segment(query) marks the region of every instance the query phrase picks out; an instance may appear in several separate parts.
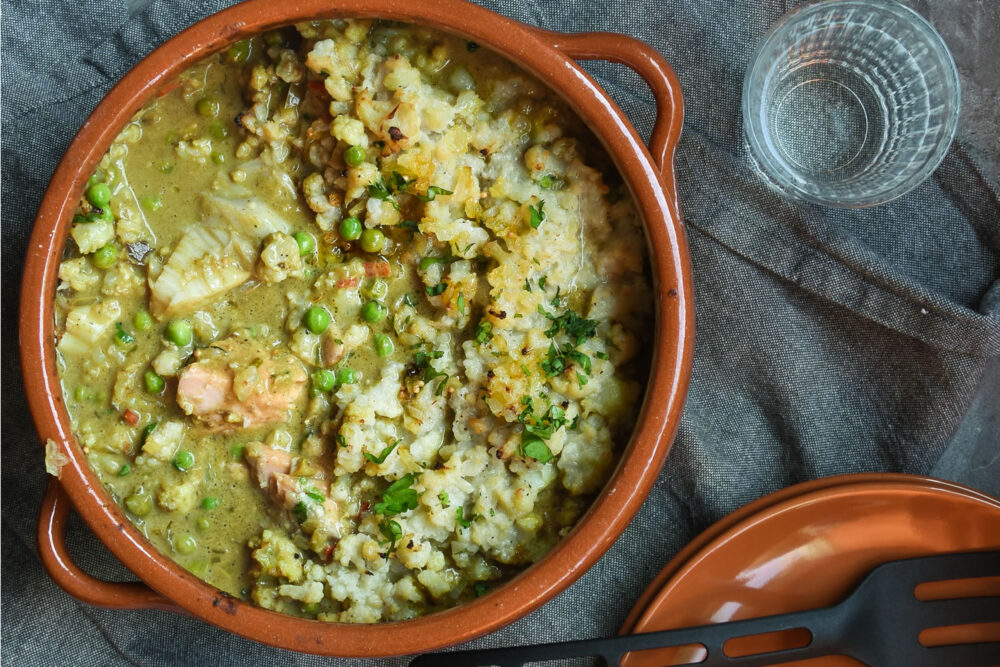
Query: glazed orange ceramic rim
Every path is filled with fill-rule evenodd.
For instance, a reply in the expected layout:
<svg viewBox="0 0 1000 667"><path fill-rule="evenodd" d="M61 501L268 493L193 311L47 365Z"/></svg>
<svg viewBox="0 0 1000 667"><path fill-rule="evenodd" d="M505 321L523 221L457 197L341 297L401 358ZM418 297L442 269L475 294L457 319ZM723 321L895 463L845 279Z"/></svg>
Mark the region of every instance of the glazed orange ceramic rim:
<svg viewBox="0 0 1000 667"><path fill-rule="evenodd" d="M117 84L82 127L59 166L43 199L30 241L22 287L20 333L23 372L31 410L41 439L55 441L70 461L61 470L61 482L78 512L110 550L143 581L187 612L227 630L278 647L326 655L353 656L395 655L430 650L465 641L502 627L533 610L571 584L607 550L634 515L651 488L676 432L689 379L693 350L693 299L687 248L670 187L665 187L640 138L612 101L580 67L526 26L457 0L416 3L393 0L304 0L291 7L269 0L252 0L215 14L177 35L144 59ZM531 72L562 96L602 140L633 193L646 226L655 288L657 335L645 400L633 436L605 490L573 531L538 563L491 594L455 608L409 621L369 625L330 624L278 614L235 600L194 577L150 545L130 523L93 474L72 435L57 376L54 350L53 303L56 275L72 212L86 179L121 128L143 103L192 63L240 38L297 21L338 16L384 18L419 24L462 36L491 48Z"/></svg>
<svg viewBox="0 0 1000 667"><path fill-rule="evenodd" d="M723 545L725 537L738 532L751 522L756 523L781 510L794 500L811 495L818 501L827 495L841 491L845 486L872 489L897 489L909 487L919 491L935 490L946 491L1000 507L1000 501L978 490L956 483L936 478L898 473L858 473L822 478L784 488L750 503L721 519L700 534L670 561L656 576L637 601L621 628L620 634L632 634L640 623L647 621L646 612L681 573L687 571L697 559Z"/></svg>

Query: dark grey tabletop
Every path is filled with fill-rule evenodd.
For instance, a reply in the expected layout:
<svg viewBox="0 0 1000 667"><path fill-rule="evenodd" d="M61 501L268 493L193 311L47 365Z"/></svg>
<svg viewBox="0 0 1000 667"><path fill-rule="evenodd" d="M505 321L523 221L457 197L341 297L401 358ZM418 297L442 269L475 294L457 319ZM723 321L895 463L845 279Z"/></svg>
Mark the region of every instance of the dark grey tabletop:
<svg viewBox="0 0 1000 667"><path fill-rule="evenodd" d="M694 267L698 318L695 369L679 435L652 493L630 526L603 559L563 594L512 626L475 643L500 645L614 634L643 588L683 545L716 520L755 498L801 481L847 472L888 471L935 475L1000 495L1000 177L1000 4L991 0L908 0L935 25L952 50L961 76L963 110L957 140L935 176L904 197L870 210L831 210L787 202L764 188L747 165L741 139L739 99L743 70L763 32L796 1L674 0L526 1L486 0L481 4L525 22L563 31L608 30L631 34L655 46L674 65L684 87L687 116L677 162L681 196ZM349 664L264 647L188 618L157 611L118 612L82 606L56 587L41 569L34 537L38 508L46 481L40 446L27 412L17 354L16 302L28 232L46 184L74 132L116 79L167 37L231 1L4 0L2 23L3 272L2 623L2 659L8 665ZM597 62L587 66L646 135L655 109L640 79L622 67ZM124 580L131 576L77 520L67 535L74 555L85 569L102 578ZM385 659L365 664L403 665L404 659Z"/></svg>

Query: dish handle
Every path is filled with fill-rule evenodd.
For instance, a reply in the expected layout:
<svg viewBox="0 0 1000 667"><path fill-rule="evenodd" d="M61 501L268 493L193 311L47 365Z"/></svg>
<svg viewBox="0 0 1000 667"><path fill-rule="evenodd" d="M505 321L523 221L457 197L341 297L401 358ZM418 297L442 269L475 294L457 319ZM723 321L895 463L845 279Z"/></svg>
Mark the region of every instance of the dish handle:
<svg viewBox="0 0 1000 667"><path fill-rule="evenodd" d="M657 114L648 146L652 159L663 177L665 184L671 188L676 202L676 183L673 161L683 122L683 100L680 84L675 72L659 52L644 42L624 35L607 32L562 33L532 28L542 39L566 55L576 60L605 60L627 66L638 74L651 89L657 108Z"/></svg>
<svg viewBox="0 0 1000 667"><path fill-rule="evenodd" d="M51 479L42 503L38 528L38 545L43 566L55 582L75 599L89 605L115 609L141 609L154 608L184 613L182 609L142 582L105 582L87 574L74 563L66 547L65 538L66 523L71 503L66 493L57 480Z"/></svg>

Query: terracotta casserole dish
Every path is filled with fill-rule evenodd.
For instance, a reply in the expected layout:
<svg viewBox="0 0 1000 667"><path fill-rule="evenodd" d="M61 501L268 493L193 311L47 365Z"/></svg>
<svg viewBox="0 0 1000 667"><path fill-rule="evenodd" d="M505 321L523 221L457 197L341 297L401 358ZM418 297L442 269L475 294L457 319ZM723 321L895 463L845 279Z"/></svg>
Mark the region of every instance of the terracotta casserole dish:
<svg viewBox="0 0 1000 667"><path fill-rule="evenodd" d="M190 614L227 630L276 647L324 655L359 656L415 653L465 641L500 628L529 613L570 585L606 551L630 521L654 483L677 430L692 365L694 313L689 257L677 203L673 158L682 123L682 99L676 75L657 52L639 41L610 33L560 34L531 28L460 0L415 3L396 0L302 0L292 4L263 0L249 0L199 22L157 48L115 86L81 128L56 171L38 213L27 254L21 299L20 339L23 370L31 410L42 442L50 441L68 460L46 494L40 519L39 542L44 565L57 584L86 604L122 609L159 608ZM632 437L606 487L580 522L546 557L494 592L455 608L408 621L368 625L326 623L277 614L234 598L197 579L148 543L106 493L71 432L57 374L53 309L58 267L80 191L116 135L138 109L190 65L244 37L303 20L352 16L396 20L438 29L487 46L538 77L565 99L605 146L629 186L645 224L655 295L656 332L647 391ZM649 84L659 110L648 149L620 109L574 60L603 59L628 65ZM114 554L143 582L110 584L87 576L70 559L64 543L65 522L70 503Z"/></svg>

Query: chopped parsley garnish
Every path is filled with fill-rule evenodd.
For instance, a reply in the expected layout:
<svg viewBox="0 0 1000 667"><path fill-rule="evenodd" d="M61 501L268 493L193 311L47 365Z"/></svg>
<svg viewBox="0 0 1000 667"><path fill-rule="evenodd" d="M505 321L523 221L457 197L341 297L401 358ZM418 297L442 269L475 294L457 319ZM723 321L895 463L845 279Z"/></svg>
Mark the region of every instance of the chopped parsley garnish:
<svg viewBox="0 0 1000 667"><path fill-rule="evenodd" d="M538 285L540 289L545 290L547 281L547 277L548 276L544 275L540 277L538 281Z"/></svg>
<svg viewBox="0 0 1000 667"><path fill-rule="evenodd" d="M554 455L544 441L552 437L555 431L567 424L564 408L552 404L542 416L535 415L533 401L530 396L522 396L521 403L525 406L518 418L523 426L521 437L521 443L518 453L523 456L535 459L544 464L552 460Z"/></svg>
<svg viewBox="0 0 1000 667"><path fill-rule="evenodd" d="M540 188L547 190L551 189L558 184L558 180L553 174L547 174L538 181Z"/></svg>
<svg viewBox="0 0 1000 667"><path fill-rule="evenodd" d="M597 357L604 360L608 360L609 359L609 355L605 352L601 351L598 351L593 354Z"/></svg>
<svg viewBox="0 0 1000 667"><path fill-rule="evenodd" d="M119 345L132 345L135 341L135 337L123 328L123 326L120 322L116 324L115 340Z"/></svg>
<svg viewBox="0 0 1000 667"><path fill-rule="evenodd" d="M388 188L385 183L384 179L379 178L376 182L368 185L367 190L370 197L388 202L397 210L401 209L399 205L393 198Z"/></svg>
<svg viewBox="0 0 1000 667"><path fill-rule="evenodd" d="M308 518L308 510L307 506L304 501L300 501L292 508L292 512L294 516L299 523L304 523Z"/></svg>
<svg viewBox="0 0 1000 667"><path fill-rule="evenodd" d="M389 544L389 552L394 550L398 541L402 536L402 532L400 524L394 520L386 519L379 524L380 531L386 539L380 544Z"/></svg>
<svg viewBox="0 0 1000 667"><path fill-rule="evenodd" d="M304 492L306 496L307 496L315 502L320 503L325 502L325 496L314 487L308 487Z"/></svg>
<svg viewBox="0 0 1000 667"><path fill-rule="evenodd" d="M449 495L446 490L439 491L438 498L441 503L442 508L446 508L450 507L450 500Z"/></svg>
<svg viewBox="0 0 1000 667"><path fill-rule="evenodd" d="M587 339L596 335L597 321L584 318L571 310L566 311L558 316L554 316L540 308L540 312L552 321L552 326L544 332L547 337L553 338L561 331L565 332L574 345L580 345Z"/></svg>
<svg viewBox="0 0 1000 667"><path fill-rule="evenodd" d="M424 271L432 265L437 264L443 264L448 263L454 260L454 258L450 253L440 257L427 256L421 259L419 266L419 271Z"/></svg>
<svg viewBox="0 0 1000 667"><path fill-rule="evenodd" d="M413 220L404 220L398 224L398 227L405 229L413 233L418 232L418 222Z"/></svg>
<svg viewBox="0 0 1000 667"><path fill-rule="evenodd" d="M523 290L529 292L529 294L532 290L529 279L525 277L525 281Z"/></svg>
<svg viewBox="0 0 1000 667"><path fill-rule="evenodd" d="M413 182L408 180L398 172L394 171L390 176L389 187L398 192L403 190L408 184Z"/></svg>
<svg viewBox="0 0 1000 667"><path fill-rule="evenodd" d="M434 200L437 195L451 195L453 192L437 186L431 185L427 190L426 195L417 195L418 199L423 202L429 202Z"/></svg>
<svg viewBox="0 0 1000 667"><path fill-rule="evenodd" d="M533 434L523 433L522 435L521 452L523 456L535 459L543 464L552 460L553 456L551 451L542 439Z"/></svg>
<svg viewBox="0 0 1000 667"><path fill-rule="evenodd" d="M576 372L579 387L581 388L588 383L588 378L580 372Z"/></svg>
<svg viewBox="0 0 1000 667"><path fill-rule="evenodd" d="M341 434L338 433L336 436L337 444L338 442L339 447L343 448L347 448L348 446L345 437Z"/></svg>
<svg viewBox="0 0 1000 667"><path fill-rule="evenodd" d="M377 458L369 453L365 452L364 456L371 462L378 465L382 464L388 456L401 441L398 438L397 440L383 449Z"/></svg>
<svg viewBox="0 0 1000 667"><path fill-rule="evenodd" d="M484 319L480 321L476 328L474 338L477 344L482 345L489 342L493 337L493 332L492 334L493 327L491 323Z"/></svg>
<svg viewBox="0 0 1000 667"><path fill-rule="evenodd" d="M540 226L541 222L546 219L546 215L544 211L544 201L540 201L537 206L529 206L529 223L532 228L536 229Z"/></svg>
<svg viewBox="0 0 1000 667"><path fill-rule="evenodd" d="M464 294L460 293L457 298L456 302L456 306L458 311L460 315L465 315L466 311L466 303L465 299Z"/></svg>
<svg viewBox="0 0 1000 667"><path fill-rule="evenodd" d="M442 282L432 286L427 286L425 289L428 296L438 296L442 294L447 288L447 283Z"/></svg>
<svg viewBox="0 0 1000 667"><path fill-rule="evenodd" d="M393 483L383 492L382 500L373 506L373 512L387 516L398 514L416 508L418 495L414 489L410 488L414 481L413 473L409 473Z"/></svg>
<svg viewBox="0 0 1000 667"><path fill-rule="evenodd" d="M478 515L473 515L467 518L464 517L464 507L459 506L456 511L456 515L457 521L461 526L465 528L469 528L472 521L476 519Z"/></svg>

